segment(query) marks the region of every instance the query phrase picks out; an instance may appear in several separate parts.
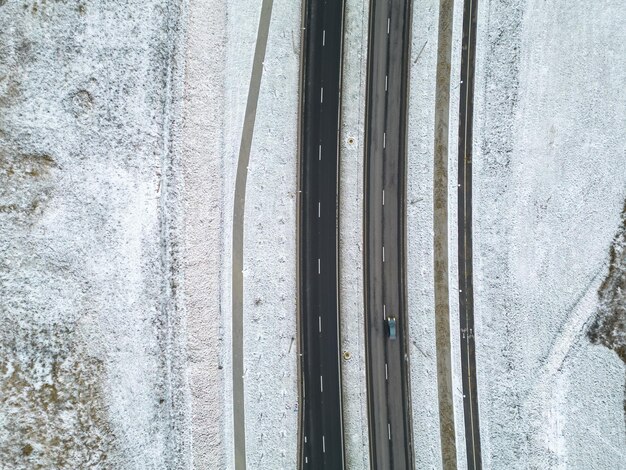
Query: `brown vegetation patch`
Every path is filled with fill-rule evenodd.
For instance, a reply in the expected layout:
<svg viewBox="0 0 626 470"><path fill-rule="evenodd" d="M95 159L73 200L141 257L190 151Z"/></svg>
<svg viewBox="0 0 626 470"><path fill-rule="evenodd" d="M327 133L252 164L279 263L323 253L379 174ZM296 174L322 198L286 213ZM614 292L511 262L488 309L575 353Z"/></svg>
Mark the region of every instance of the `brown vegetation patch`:
<svg viewBox="0 0 626 470"><path fill-rule="evenodd" d="M621 359L626 363L626 201L622 214L622 223L612 244L610 250L609 271L607 276L598 291L599 302L596 316L587 333L591 341L596 344L601 344L616 352Z"/></svg>
<svg viewBox="0 0 626 470"><path fill-rule="evenodd" d="M622 219L620 227L610 248L609 272L598 292L598 306L595 319L588 329L587 334L591 342L595 344L601 344L616 352L622 361L626 364L626 200L622 213ZM624 403L624 414L626 419L626 397Z"/></svg>
<svg viewBox="0 0 626 470"><path fill-rule="evenodd" d="M50 198L53 190L53 183L50 179L51 172L59 167L49 154L20 154L0 149L0 213L4 214L27 215L34 215L39 213Z"/></svg>
<svg viewBox="0 0 626 470"><path fill-rule="evenodd" d="M0 433L0 459L7 468L108 468L107 460L113 446L113 435L109 427L101 385L105 368L101 360L89 356L71 328L61 326L53 327L30 327L26 329L13 323L10 329L5 328L0 337L0 413L3 417ZM4 328L10 322L5 318L2 322Z"/></svg>

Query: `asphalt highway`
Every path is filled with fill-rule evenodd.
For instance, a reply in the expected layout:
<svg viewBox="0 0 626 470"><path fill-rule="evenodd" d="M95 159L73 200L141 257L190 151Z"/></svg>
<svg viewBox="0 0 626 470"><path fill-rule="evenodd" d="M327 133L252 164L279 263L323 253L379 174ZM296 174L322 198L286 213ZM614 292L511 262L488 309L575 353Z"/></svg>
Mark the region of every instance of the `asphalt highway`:
<svg viewBox="0 0 626 470"><path fill-rule="evenodd" d="M458 237L459 311L461 338L461 361L467 465L468 470L478 470L482 468L479 424L475 348L472 255L472 156L474 77L476 42L477 0L464 0L463 30L462 43L460 104L459 111L458 170Z"/></svg>
<svg viewBox="0 0 626 470"><path fill-rule="evenodd" d="M307 469L344 469L344 455L341 388L338 287L338 172L339 158L338 145L344 0L306 0L304 15L304 32L301 95L299 233L299 309L301 397L299 444L299 467Z"/></svg>
<svg viewBox="0 0 626 470"><path fill-rule="evenodd" d="M406 340L405 237L405 187L407 98L411 13L409 0L370 0L370 24L365 155L365 297L368 399L371 463L375 469L413 469L413 459L408 382L408 361ZM385 325L389 317L396 318L398 339L389 339Z"/></svg>

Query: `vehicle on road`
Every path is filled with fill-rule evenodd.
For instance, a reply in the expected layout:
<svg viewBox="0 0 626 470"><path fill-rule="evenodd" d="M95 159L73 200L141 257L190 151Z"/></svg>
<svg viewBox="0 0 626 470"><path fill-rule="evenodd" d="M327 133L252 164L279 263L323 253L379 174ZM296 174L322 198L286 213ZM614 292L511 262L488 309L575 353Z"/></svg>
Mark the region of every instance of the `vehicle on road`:
<svg viewBox="0 0 626 470"><path fill-rule="evenodd" d="M386 322L387 330L387 334L390 339L393 340L397 339L397 325L396 318L394 317L388 317Z"/></svg>

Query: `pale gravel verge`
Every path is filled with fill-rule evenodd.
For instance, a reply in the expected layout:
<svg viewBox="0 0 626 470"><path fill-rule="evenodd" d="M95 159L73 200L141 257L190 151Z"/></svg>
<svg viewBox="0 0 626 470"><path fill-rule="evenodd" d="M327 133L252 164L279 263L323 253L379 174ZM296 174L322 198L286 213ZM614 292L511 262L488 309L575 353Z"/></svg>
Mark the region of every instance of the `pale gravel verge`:
<svg viewBox="0 0 626 470"><path fill-rule="evenodd" d="M182 196L182 208L184 212L184 241L185 247L183 264L187 339L187 371L189 379L191 420L190 425L193 447L193 469L225 468L228 434L225 428L224 404L226 400L223 363L228 351L224 350L223 321L220 300L222 275L223 173L223 135L224 129L226 4L225 0L189 0L185 52L185 82L181 142L181 157L184 185Z"/></svg>
<svg viewBox="0 0 626 470"><path fill-rule="evenodd" d="M464 418L462 379L460 345L461 340L459 310L458 248L458 160L459 114L462 36L463 8L463 0L456 0L454 5L453 18L450 93L449 148L448 183L449 190L448 197L448 212L449 222L448 229L450 305L450 330L452 357L452 376L454 395L454 409L456 433L457 465L459 470L467 469L467 459ZM478 22L480 26L482 10L479 4L478 13ZM481 392L479 387L478 392L479 397Z"/></svg>
<svg viewBox="0 0 626 470"><path fill-rule="evenodd" d="M342 91L339 191L339 273L341 344L342 353L350 355L348 360L345 355L342 360L342 391L346 464L347 468L369 468L369 444L364 330L363 261L363 175L364 131L369 2L365 0L347 0L345 10Z"/></svg>

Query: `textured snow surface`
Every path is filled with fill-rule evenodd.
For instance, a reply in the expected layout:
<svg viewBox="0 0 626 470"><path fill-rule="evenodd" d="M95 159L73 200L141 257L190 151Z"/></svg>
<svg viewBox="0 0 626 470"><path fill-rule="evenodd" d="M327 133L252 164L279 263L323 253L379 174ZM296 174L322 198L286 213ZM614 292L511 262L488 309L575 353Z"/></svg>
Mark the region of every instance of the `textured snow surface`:
<svg viewBox="0 0 626 470"><path fill-rule="evenodd" d="M422 0L413 3L413 18L409 96L407 192L407 286L410 370L415 464L417 468L441 468L441 460L439 432L439 414L437 388L437 374L434 313L433 218L433 168L435 93L435 76L438 41L438 1Z"/></svg>
<svg viewBox="0 0 626 470"><path fill-rule="evenodd" d="M190 397L189 403L193 449L193 468L203 469L226 468L226 459L232 440L230 428L226 427L226 384L230 379L224 364L229 363L229 352L225 346L226 341L220 301L222 280L228 275L222 272L224 208L223 204L225 77L226 0L195 0L188 3L184 68L185 73L183 110L181 130L182 204L184 259L182 266L184 301L186 316L187 367Z"/></svg>
<svg viewBox="0 0 626 470"><path fill-rule="evenodd" d="M585 332L596 312L597 290L608 271L609 249L618 228L626 190L624 123L626 112L625 78L626 32L623 27L623 2L587 2L491 1L479 6L478 69L476 78L474 179L475 303L479 401L484 464L488 468L625 468L626 462L624 419L624 366L615 353L590 343Z"/></svg>
<svg viewBox="0 0 626 470"><path fill-rule="evenodd" d="M178 35L177 24L183 13L175 4L160 0L132 1L120 2L0 2L0 459L2 468L176 468L186 465L188 439L185 430L184 389L179 369L177 288L175 219L169 216L175 191L175 164L170 152L179 76L173 62Z"/></svg>
<svg viewBox="0 0 626 470"><path fill-rule="evenodd" d="M296 278L296 195L298 96L301 11L299 3L285 0L274 0L248 171L244 226L244 380L247 465L251 468L295 468L297 460L297 399ZM225 226L232 226L232 198L237 159L258 26L261 2L229 2L226 87L226 146L225 161L226 183L226 211ZM230 311L229 307L224 309L227 320Z"/></svg>

